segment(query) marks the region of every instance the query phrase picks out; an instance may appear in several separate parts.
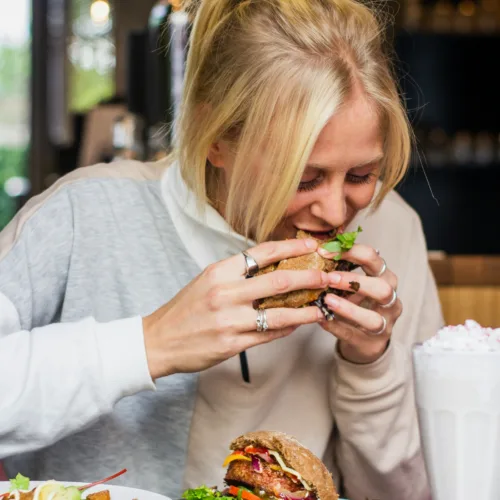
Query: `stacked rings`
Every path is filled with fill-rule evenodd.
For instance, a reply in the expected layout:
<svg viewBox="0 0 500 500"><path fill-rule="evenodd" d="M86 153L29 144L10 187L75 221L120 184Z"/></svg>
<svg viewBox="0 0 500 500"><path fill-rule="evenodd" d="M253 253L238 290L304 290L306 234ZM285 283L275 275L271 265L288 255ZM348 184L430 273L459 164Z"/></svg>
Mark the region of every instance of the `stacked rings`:
<svg viewBox="0 0 500 500"><path fill-rule="evenodd" d="M266 310L264 309L260 309L258 310L257 311L257 317L256 321L257 329L258 332L262 332L268 330L267 315Z"/></svg>

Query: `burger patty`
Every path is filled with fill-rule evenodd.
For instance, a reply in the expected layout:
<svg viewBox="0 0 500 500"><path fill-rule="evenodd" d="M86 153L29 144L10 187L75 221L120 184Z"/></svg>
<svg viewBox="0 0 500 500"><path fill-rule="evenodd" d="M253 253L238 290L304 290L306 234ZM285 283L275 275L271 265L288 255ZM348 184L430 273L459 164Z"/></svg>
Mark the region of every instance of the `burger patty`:
<svg viewBox="0 0 500 500"><path fill-rule="evenodd" d="M280 491L285 490L292 492L298 491L304 489L301 483L297 483L282 471L276 471L272 469L264 462L262 462L262 472L255 472L250 461L234 461L230 464L226 475L225 480L228 485L244 485L254 489L262 490L271 495L278 496Z"/></svg>

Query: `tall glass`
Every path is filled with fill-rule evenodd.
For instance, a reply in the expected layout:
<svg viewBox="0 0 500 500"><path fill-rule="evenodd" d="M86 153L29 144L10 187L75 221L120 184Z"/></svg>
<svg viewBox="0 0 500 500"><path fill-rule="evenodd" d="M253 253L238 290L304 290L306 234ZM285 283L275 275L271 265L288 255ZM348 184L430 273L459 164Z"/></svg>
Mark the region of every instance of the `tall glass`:
<svg viewBox="0 0 500 500"><path fill-rule="evenodd" d="M413 350L413 367L415 378L416 400L423 449L433 500L500 500L500 352L429 351L417 344Z"/></svg>

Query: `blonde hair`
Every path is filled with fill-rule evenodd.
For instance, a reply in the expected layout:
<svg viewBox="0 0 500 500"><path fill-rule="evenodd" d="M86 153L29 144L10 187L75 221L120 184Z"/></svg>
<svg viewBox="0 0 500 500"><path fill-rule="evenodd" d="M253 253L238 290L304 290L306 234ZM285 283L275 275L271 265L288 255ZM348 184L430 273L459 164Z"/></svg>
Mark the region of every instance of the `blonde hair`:
<svg viewBox="0 0 500 500"><path fill-rule="evenodd" d="M206 160L211 143L227 139L234 148L235 162L227 188L228 196L224 206L226 220L237 231L260 242L268 238L285 214L287 206L297 190L304 168L321 131L356 85L360 85L379 112L384 129L384 163L381 176L382 187L373 203L376 208L388 192L398 184L408 168L411 145L409 126L383 45L383 29L372 10L356 0L193 0L184 3L194 16L186 70L184 94L175 132L175 142L172 159L179 162L183 179L196 195L202 207L204 203L217 204L216 196L222 173ZM261 167L256 175L253 165Z"/></svg>

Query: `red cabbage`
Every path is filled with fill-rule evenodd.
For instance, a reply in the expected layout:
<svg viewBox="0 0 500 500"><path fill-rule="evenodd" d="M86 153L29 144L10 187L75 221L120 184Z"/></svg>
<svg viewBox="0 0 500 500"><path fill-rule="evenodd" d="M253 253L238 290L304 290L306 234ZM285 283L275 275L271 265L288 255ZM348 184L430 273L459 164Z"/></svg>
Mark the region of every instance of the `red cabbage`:
<svg viewBox="0 0 500 500"><path fill-rule="evenodd" d="M254 471L258 473L262 473L262 465L259 460L256 456L253 456L251 457L252 461L252 466Z"/></svg>

